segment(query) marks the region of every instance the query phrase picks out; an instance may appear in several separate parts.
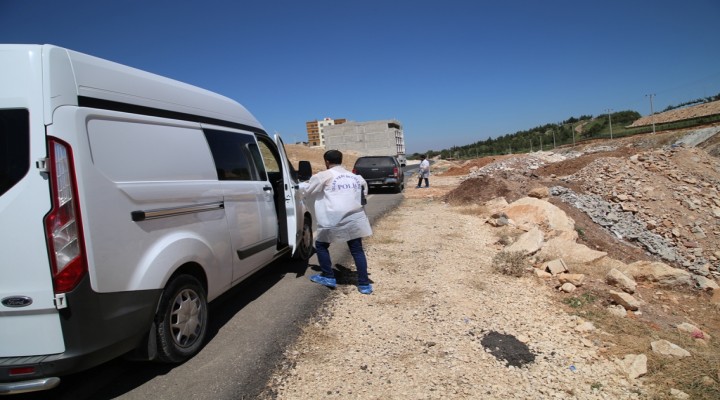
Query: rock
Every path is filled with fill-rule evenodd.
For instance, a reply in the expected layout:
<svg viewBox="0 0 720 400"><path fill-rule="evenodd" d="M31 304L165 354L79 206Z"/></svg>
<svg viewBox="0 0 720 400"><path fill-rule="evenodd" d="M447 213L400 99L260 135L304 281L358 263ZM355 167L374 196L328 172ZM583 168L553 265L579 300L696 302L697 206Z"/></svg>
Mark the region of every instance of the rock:
<svg viewBox="0 0 720 400"><path fill-rule="evenodd" d="M627 375L629 379L633 380L646 374L647 372L647 356L643 354L636 355L634 354L629 354L624 357L620 364Z"/></svg>
<svg viewBox="0 0 720 400"><path fill-rule="evenodd" d="M492 199L484 203L484 206L492 213L496 213L508 206L508 204L505 198L503 197L499 197Z"/></svg>
<svg viewBox="0 0 720 400"><path fill-rule="evenodd" d="M635 311L639 309L639 307L642 303L631 295L627 293L623 292L609 291L612 301L624 307L626 310Z"/></svg>
<svg viewBox="0 0 720 400"><path fill-rule="evenodd" d="M618 317L623 318L627 317L627 311L624 306L620 305L621 304L617 304L615 305L610 305L606 308L610 314Z"/></svg>
<svg viewBox="0 0 720 400"><path fill-rule="evenodd" d="M577 287L579 287L583 285L585 278L585 274L576 274L562 273L557 276L561 284L570 283Z"/></svg>
<svg viewBox="0 0 720 400"><path fill-rule="evenodd" d="M709 340L710 336L706 333L694 325L687 323L682 323L676 326L679 331L689 333L693 338L698 339L702 339Z"/></svg>
<svg viewBox="0 0 720 400"><path fill-rule="evenodd" d="M651 282L655 282L663 286L671 287L682 286L692 286L693 284L690 273L681 269L671 267L661 262L637 261L626 266L621 272L626 275L631 276L636 280L646 280Z"/></svg>
<svg viewBox="0 0 720 400"><path fill-rule="evenodd" d="M720 287L714 279L705 277L700 275L694 275L693 277L697 283L697 287L702 290L710 290L717 291Z"/></svg>
<svg viewBox="0 0 720 400"><path fill-rule="evenodd" d="M546 279L552 278L553 275L550 273L538 268L534 268L534 272L535 276L539 278Z"/></svg>
<svg viewBox="0 0 720 400"><path fill-rule="evenodd" d="M517 200L503 209L506 214L520 226L525 226L529 228L533 226L544 226L549 230L574 232L576 238L577 233L574 228L575 222L564 213L561 209L547 201L529 197L525 197Z"/></svg>
<svg viewBox="0 0 720 400"><path fill-rule="evenodd" d="M548 271L551 275L557 275L568 271L567 266L562 259L555 259L544 264L544 270Z"/></svg>
<svg viewBox="0 0 720 400"><path fill-rule="evenodd" d="M653 352L664 355L680 357L688 357L692 355L686 350L668 341L664 340L659 340L657 341L651 342L651 345Z"/></svg>
<svg viewBox="0 0 720 400"><path fill-rule="evenodd" d="M577 289L576 288L573 284L569 283L564 283L560 288L560 290L565 291L563 292L569 293L573 292Z"/></svg>
<svg viewBox="0 0 720 400"><path fill-rule="evenodd" d="M717 290L713 292L713 295L710 301L712 305L713 304L716 304L714 305L720 306L720 290Z"/></svg>
<svg viewBox="0 0 720 400"><path fill-rule="evenodd" d="M596 329L593 323L588 321L586 321L575 327L576 332L588 332L593 331Z"/></svg>
<svg viewBox="0 0 720 400"><path fill-rule="evenodd" d="M544 199L549 197L550 196L550 192L548 188L543 186L541 187L537 187L532 189L528 192L528 196L531 197L539 199Z"/></svg>
<svg viewBox="0 0 720 400"><path fill-rule="evenodd" d="M688 394L680 390L674 388L670 390L670 393L673 398L681 400L689 399L690 397Z"/></svg>
<svg viewBox="0 0 720 400"><path fill-rule="evenodd" d="M582 244L577 243L572 240L567 240L567 238L558 236L546 241L538 254L539 258L552 259L561 257L567 262L571 264L584 264L591 263L607 255L607 253L593 250Z"/></svg>
<svg viewBox="0 0 720 400"><path fill-rule="evenodd" d="M631 294L635 292L637 284L634 280L628 277L617 269L613 268L608 273L605 278L607 283L611 285L615 286L623 290L623 291Z"/></svg>
<svg viewBox="0 0 720 400"><path fill-rule="evenodd" d="M504 249L504 251L511 252L521 252L527 255L537 252L542 246L544 239L544 235L537 226L524 233L512 244Z"/></svg>
<svg viewBox="0 0 720 400"><path fill-rule="evenodd" d="M500 227L505 226L509 224L509 220L505 217L501 217L497 218L494 218L488 219L487 223L494 227Z"/></svg>

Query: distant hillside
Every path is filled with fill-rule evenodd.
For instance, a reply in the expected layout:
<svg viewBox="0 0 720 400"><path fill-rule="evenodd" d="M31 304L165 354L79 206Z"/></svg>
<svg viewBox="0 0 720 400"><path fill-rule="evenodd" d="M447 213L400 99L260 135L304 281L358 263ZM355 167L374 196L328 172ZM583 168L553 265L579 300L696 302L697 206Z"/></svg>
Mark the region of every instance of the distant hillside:
<svg viewBox="0 0 720 400"><path fill-rule="evenodd" d="M652 122L656 124L680 121L696 118L711 116L720 114L720 100L694 106L666 111L649 116L643 117L633 122L629 127L636 127L652 125Z"/></svg>
<svg viewBox="0 0 720 400"><path fill-rule="evenodd" d="M531 152L579 142L590 139L614 138L651 132L655 123L655 130L672 129L679 129L720 123L720 99L697 105L673 109L642 118L639 113L631 110L615 112L594 117L590 116L573 117L560 123L553 123L518 132L465 145L439 151L431 150L427 152L429 157L464 159L480 157ZM418 154L414 154L410 158L417 158Z"/></svg>

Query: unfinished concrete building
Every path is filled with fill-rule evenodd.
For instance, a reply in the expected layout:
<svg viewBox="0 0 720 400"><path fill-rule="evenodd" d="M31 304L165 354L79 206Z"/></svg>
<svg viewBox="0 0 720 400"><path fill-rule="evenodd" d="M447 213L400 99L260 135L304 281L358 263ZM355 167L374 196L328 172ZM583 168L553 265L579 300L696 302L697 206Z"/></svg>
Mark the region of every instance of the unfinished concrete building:
<svg viewBox="0 0 720 400"><path fill-rule="evenodd" d="M394 155L401 159L401 163L404 164L405 156L405 147L403 130L399 120L386 120L363 122L348 121L340 125L327 126L324 130L326 149L349 150L366 156L385 155Z"/></svg>

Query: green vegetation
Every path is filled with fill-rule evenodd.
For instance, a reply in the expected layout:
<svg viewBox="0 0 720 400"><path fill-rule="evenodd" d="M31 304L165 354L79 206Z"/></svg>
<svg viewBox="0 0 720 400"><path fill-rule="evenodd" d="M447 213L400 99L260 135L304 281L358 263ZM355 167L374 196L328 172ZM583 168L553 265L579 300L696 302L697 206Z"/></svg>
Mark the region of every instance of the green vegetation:
<svg viewBox="0 0 720 400"><path fill-rule="evenodd" d="M593 294L589 293L584 293L578 297L570 297L563 300L566 304L573 308L579 308L591 303L595 302L596 298Z"/></svg>
<svg viewBox="0 0 720 400"><path fill-rule="evenodd" d="M641 117L637 111L625 110L596 116L584 115L577 117L572 117L559 123L550 123L527 130L492 138L462 146L456 146L438 151L430 150L425 153L428 157L440 156L445 159L466 159L487 156L523 153L541 150L550 150L555 147L582 142L586 140L611 138L610 124L612 120L612 137L616 138L651 132L653 126L644 126L632 128L625 128ZM684 128L712 123L720 122L720 115L714 115L687 120L655 125L655 130L667 130ZM677 108L720 100L720 94L714 96L698 99L675 106L669 106L665 111ZM418 159L421 154L415 153L407 157L410 159Z"/></svg>

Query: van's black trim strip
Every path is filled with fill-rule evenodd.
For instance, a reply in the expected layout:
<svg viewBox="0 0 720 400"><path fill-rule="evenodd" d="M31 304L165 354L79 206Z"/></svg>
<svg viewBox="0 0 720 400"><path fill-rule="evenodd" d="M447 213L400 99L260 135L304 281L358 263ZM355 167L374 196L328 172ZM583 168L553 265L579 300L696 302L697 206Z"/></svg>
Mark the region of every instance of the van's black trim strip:
<svg viewBox="0 0 720 400"><path fill-rule="evenodd" d="M162 109L107 100L84 96L78 96L78 103L80 107L85 107L102 109L143 115L210 124L249 131L256 133L267 134L264 130L252 126L224 120L192 114L166 110Z"/></svg>
<svg viewBox="0 0 720 400"><path fill-rule="evenodd" d="M169 217L186 214L208 211L219 210L224 208L224 202L217 202L215 203L210 203L184 206L169 208L149 210L140 210L131 212L131 219L136 222L153 219Z"/></svg>
<svg viewBox="0 0 720 400"><path fill-rule="evenodd" d="M251 256L268 248L276 246L276 239L271 239L253 246L246 249L237 251L238 257L242 260Z"/></svg>

